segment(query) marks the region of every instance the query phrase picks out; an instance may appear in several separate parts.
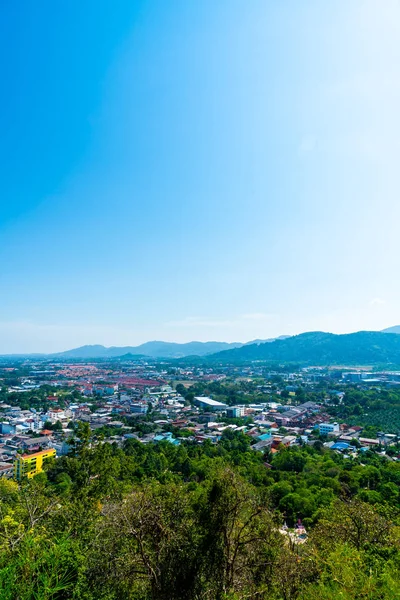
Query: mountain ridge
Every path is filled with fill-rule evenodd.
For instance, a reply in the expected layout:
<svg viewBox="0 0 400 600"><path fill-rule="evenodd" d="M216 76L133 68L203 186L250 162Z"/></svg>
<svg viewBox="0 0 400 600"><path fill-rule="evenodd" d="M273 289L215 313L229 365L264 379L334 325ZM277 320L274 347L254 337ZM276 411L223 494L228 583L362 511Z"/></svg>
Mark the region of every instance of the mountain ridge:
<svg viewBox="0 0 400 600"><path fill-rule="evenodd" d="M396 325L382 330L383 333L391 333L400 334L400 325Z"/></svg>
<svg viewBox="0 0 400 600"><path fill-rule="evenodd" d="M153 358L181 358L189 356L204 356L214 354L221 351L239 348L248 344L269 343L277 338L273 338L269 340L255 340L247 343L235 342L230 343L213 341L203 342L195 341L183 343L156 341L149 341L137 346L126 346L122 347L116 346L107 347L102 345L86 345L73 349L47 355L56 358L117 358L128 354L137 355L141 355Z"/></svg>
<svg viewBox="0 0 400 600"><path fill-rule="evenodd" d="M44 359L85 359L108 358L120 358L127 355L154 358L164 358L211 357L223 360L230 359L237 360L265 360L265 357L276 356L270 360L292 361L293 352L292 344L302 345L303 341L311 338L306 336L314 336L312 344L317 345L321 342L320 336L331 336L331 342L337 338L362 334L368 334L382 336L393 334L397 335L400 341L400 324L380 331L361 331L348 334L334 334L322 332L307 332L292 336L283 335L275 338L257 339L246 342L225 342L209 341L205 342L193 341L185 343L167 342L154 340L146 342L137 346L113 346L109 347L99 344L86 345L56 353L21 353L1 354L1 358L18 358L22 357ZM390 341L384 337L379 339L382 345L381 352L362 352L358 349L359 356L369 355L374 361L378 359L378 355L384 357L381 361L386 362L393 354L397 357L397 342ZM301 356L296 352L296 361L310 360L310 347L301 347ZM283 346L271 345L277 342L286 342ZM385 351L384 347L388 345L392 348ZM281 352L281 349L286 349L285 353ZM325 343L329 339L324 337ZM235 353L238 349L242 352ZM363 340L365 344L369 340ZM274 350L278 348L278 353ZM231 352L235 354L226 354Z"/></svg>
<svg viewBox="0 0 400 600"><path fill-rule="evenodd" d="M373 331L363 331L347 334L334 334L317 331L304 333L281 340L276 340L269 344L250 345L217 353L208 358L211 360L225 362L259 361L284 362L294 362L306 365L311 364L320 366L334 364L357 364L374 365L383 363L400 365L400 335L393 333L389 333Z"/></svg>

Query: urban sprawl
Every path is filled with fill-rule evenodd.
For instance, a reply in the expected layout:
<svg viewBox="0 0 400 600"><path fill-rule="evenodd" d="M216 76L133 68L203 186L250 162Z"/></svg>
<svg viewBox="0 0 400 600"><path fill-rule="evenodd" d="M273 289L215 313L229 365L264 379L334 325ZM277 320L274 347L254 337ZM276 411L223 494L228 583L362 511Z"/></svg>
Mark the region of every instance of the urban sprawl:
<svg viewBox="0 0 400 600"><path fill-rule="evenodd" d="M25 360L14 364L9 361L2 364L0 371L2 387L0 407L0 472L3 477L20 479L41 473L47 460L68 454L73 447L78 423L88 423L92 434L91 444L108 443L123 447L127 440L134 439L143 444L218 444L222 438L231 435L245 435L250 439L252 450L265 454L265 468L270 468L271 457L286 447L318 444L352 459L370 450L393 462L400 458L397 431L362 425L367 407L362 408L352 397L366 393L384 393L400 385L400 373L393 372L370 373L365 370L309 368L292 371L287 367L274 370L260 366L223 366L217 367L179 366L163 361L123 361L53 362Z"/></svg>

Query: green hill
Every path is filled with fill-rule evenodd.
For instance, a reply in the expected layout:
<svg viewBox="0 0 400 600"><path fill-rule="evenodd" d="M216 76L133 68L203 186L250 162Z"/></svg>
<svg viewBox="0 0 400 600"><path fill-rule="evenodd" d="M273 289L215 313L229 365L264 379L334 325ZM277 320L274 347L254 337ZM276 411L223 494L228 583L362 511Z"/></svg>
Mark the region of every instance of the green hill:
<svg viewBox="0 0 400 600"><path fill-rule="evenodd" d="M348 364L358 364L369 365L386 363L387 364L400 364L400 335L378 332L363 331L355 333L339 335L321 332L310 332L265 344L254 344L231 350L217 353L210 357L213 361L228 362L254 361L258 360L276 362L292 362L313 365Z"/></svg>

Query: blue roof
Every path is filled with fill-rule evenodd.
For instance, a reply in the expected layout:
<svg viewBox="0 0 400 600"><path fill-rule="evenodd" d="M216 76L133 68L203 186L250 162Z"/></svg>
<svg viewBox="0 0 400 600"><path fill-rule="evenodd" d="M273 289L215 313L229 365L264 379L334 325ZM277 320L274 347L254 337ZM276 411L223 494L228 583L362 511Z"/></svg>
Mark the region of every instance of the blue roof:
<svg viewBox="0 0 400 600"><path fill-rule="evenodd" d="M170 432L166 432L168 433L160 434L158 435L153 438L153 441L156 442L167 441L175 445L180 445L180 441L174 438L173 439L173 434Z"/></svg>
<svg viewBox="0 0 400 600"><path fill-rule="evenodd" d="M336 449L341 450L348 449L350 446L351 445L345 442L337 442L331 446L331 449Z"/></svg>
<svg viewBox="0 0 400 600"><path fill-rule="evenodd" d="M258 436L257 435L257 439L261 441L268 440L271 436L271 434L269 433L266 433L262 434Z"/></svg>

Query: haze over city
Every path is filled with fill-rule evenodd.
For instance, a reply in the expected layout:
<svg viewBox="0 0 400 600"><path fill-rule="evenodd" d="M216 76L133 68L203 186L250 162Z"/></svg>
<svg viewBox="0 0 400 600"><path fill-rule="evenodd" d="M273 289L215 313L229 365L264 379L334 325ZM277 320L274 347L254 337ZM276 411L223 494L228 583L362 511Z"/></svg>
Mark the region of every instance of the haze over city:
<svg viewBox="0 0 400 600"><path fill-rule="evenodd" d="M338 333L386 328L399 323L400 285L397 275L399 248L398 224L400 219L398 160L400 129L398 110L400 95L400 5L397 1L271 2L233 0L164 3L159 1L81 2L55 3L45 0L39 3L6 2L2 8L0 45L5 61L1 83L1 284L0 353L59 351L84 344L131 345L154 339L181 342L193 340L245 341L318 330Z"/></svg>

